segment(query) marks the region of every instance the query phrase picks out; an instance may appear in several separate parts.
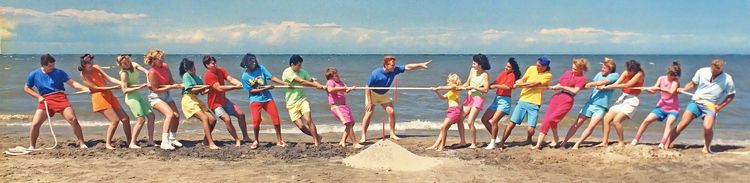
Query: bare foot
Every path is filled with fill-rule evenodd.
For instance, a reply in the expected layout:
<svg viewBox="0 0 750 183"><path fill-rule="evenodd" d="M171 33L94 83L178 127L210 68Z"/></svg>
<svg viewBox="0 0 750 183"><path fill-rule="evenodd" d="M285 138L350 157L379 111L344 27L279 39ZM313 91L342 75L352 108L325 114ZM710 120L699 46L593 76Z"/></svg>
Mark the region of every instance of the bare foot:
<svg viewBox="0 0 750 183"><path fill-rule="evenodd" d="M346 143L342 142L338 143L338 145L342 147L346 147Z"/></svg>
<svg viewBox="0 0 750 183"><path fill-rule="evenodd" d="M256 149L258 145L258 141L255 141L251 144L250 148L252 149Z"/></svg>
<svg viewBox="0 0 750 183"><path fill-rule="evenodd" d="M579 150L579 145L577 142L571 149L577 150L578 148Z"/></svg>
<svg viewBox="0 0 750 183"><path fill-rule="evenodd" d="M127 147L131 149L141 149L141 147L137 145L133 144L131 144Z"/></svg>
<svg viewBox="0 0 750 183"><path fill-rule="evenodd" d="M85 144L81 143L79 147L81 149L88 149L89 147Z"/></svg>
<svg viewBox="0 0 750 183"><path fill-rule="evenodd" d="M424 149L428 150L432 150L438 148L435 146L431 146Z"/></svg>
<svg viewBox="0 0 750 183"><path fill-rule="evenodd" d="M557 148L559 144L557 142L553 141L551 142L547 145L551 148Z"/></svg>
<svg viewBox="0 0 750 183"><path fill-rule="evenodd" d="M477 145L472 143L468 148L474 149L477 148Z"/></svg>
<svg viewBox="0 0 750 183"><path fill-rule="evenodd" d="M533 150L541 150L541 147L539 146L534 146L530 148Z"/></svg>
<svg viewBox="0 0 750 183"><path fill-rule="evenodd" d="M363 143L367 141L367 140L364 136L358 141L361 143Z"/></svg>
<svg viewBox="0 0 750 183"><path fill-rule="evenodd" d="M619 142L617 146L615 147L620 148L621 148L625 146L625 143L623 142Z"/></svg>
<svg viewBox="0 0 750 183"><path fill-rule="evenodd" d="M440 152L444 151L443 150L442 146L441 148L436 149L436 151Z"/></svg>
<svg viewBox="0 0 750 183"><path fill-rule="evenodd" d="M216 150L220 148L214 144L211 144L211 146L210 144L208 148L212 150Z"/></svg>
<svg viewBox="0 0 750 183"><path fill-rule="evenodd" d="M285 147L288 145L283 141L279 141L275 144L278 146L281 147Z"/></svg>
<svg viewBox="0 0 750 183"><path fill-rule="evenodd" d="M497 148L501 150L505 150L506 146L505 147L504 143L500 143L502 144L499 144Z"/></svg>
<svg viewBox="0 0 750 183"><path fill-rule="evenodd" d="M390 137L391 139L396 140L400 140L401 138L394 134L391 134Z"/></svg>
<svg viewBox="0 0 750 183"><path fill-rule="evenodd" d="M709 149L711 148L704 147L702 150L703 153L708 154L712 154L713 152Z"/></svg>
<svg viewBox="0 0 750 183"><path fill-rule="evenodd" d="M110 144L106 144L105 147L107 149L114 150L115 148Z"/></svg>
<svg viewBox="0 0 750 183"><path fill-rule="evenodd" d="M237 139L234 147L240 147L241 146L241 142L243 141L238 140Z"/></svg>
<svg viewBox="0 0 750 183"><path fill-rule="evenodd" d="M354 149L359 149L364 147L364 146L358 143L354 143L353 146Z"/></svg>
<svg viewBox="0 0 750 183"><path fill-rule="evenodd" d="M595 147L607 147L609 145L608 142L601 142L601 143L594 146Z"/></svg>

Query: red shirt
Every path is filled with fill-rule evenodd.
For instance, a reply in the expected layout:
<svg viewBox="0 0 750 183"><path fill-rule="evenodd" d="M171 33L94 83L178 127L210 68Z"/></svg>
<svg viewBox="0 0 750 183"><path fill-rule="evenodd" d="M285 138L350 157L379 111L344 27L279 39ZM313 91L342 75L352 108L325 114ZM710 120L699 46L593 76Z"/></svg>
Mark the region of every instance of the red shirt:
<svg viewBox="0 0 750 183"><path fill-rule="evenodd" d="M622 90L624 94L625 93L638 96L641 92L641 90L637 89L627 88L623 88ZM638 73L630 75L630 74L624 76L624 79L622 83L627 83ZM637 81L635 85L631 86L632 87L642 87L644 83L644 80L642 76L641 79L638 81Z"/></svg>
<svg viewBox="0 0 750 183"><path fill-rule="evenodd" d="M504 71L500 73L499 73L496 78L494 83L492 84L503 84L509 87L512 87L515 83L516 79L514 74L512 72ZM512 93L512 89L505 90L498 88L496 92L497 97L498 96L506 96L510 97Z"/></svg>
<svg viewBox="0 0 750 183"><path fill-rule="evenodd" d="M224 86L224 81L227 79L228 75L224 68L216 68L214 72L210 71L206 71L204 75L204 81L206 85L212 85L218 82L220 86ZM220 92L215 90L209 90L208 95L208 106L211 110L222 106L226 103L227 99L224 92Z"/></svg>

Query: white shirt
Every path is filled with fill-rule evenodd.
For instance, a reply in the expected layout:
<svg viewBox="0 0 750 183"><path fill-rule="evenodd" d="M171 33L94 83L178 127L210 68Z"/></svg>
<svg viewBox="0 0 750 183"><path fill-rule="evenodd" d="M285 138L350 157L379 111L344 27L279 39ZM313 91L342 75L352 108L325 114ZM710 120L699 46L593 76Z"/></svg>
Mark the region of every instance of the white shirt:
<svg viewBox="0 0 750 183"><path fill-rule="evenodd" d="M693 100L697 100L701 99L716 103L717 99L723 96L728 95L735 94L736 92L732 77L728 74L724 72L717 76L713 81L711 80L712 74L710 67L705 67L697 70L691 81L696 84L697 88Z"/></svg>

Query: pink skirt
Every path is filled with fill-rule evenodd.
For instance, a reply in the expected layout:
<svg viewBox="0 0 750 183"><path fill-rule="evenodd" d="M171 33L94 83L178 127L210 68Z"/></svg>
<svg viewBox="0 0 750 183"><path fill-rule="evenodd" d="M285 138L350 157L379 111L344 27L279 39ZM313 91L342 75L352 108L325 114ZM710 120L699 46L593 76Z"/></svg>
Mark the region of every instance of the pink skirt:
<svg viewBox="0 0 750 183"><path fill-rule="evenodd" d="M351 109L346 105L340 105L336 106L332 106L331 108L331 111L334 117L339 120L342 121L343 124L351 123L353 122L353 118L351 114ZM345 119L341 119L342 116ZM341 115L338 114L340 113Z"/></svg>
<svg viewBox="0 0 750 183"><path fill-rule="evenodd" d="M453 107L449 107L446 111L446 118L450 121L448 122L456 123L461 121L462 114L461 107L459 106L451 106Z"/></svg>

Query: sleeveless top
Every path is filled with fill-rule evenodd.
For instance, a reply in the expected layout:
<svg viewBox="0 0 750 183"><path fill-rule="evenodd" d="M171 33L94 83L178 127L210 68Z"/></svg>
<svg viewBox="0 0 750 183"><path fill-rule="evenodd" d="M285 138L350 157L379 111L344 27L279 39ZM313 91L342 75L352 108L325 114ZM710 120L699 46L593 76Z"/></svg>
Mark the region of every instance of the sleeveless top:
<svg viewBox="0 0 750 183"><path fill-rule="evenodd" d="M475 74L471 72L472 76L470 76L469 85L470 86L477 88L483 87L484 86L483 83L486 79L487 75L486 71L485 73L477 77L478 76L472 75ZM482 92L475 90L470 90L468 93L469 95L474 96L482 96L483 94Z"/></svg>
<svg viewBox="0 0 750 183"><path fill-rule="evenodd" d="M106 86L105 79L103 74L97 70L93 70L90 72L82 72L82 75L90 80L95 86L100 87L104 87ZM101 91L97 91L95 92L91 92L94 93L103 92Z"/></svg>
<svg viewBox="0 0 750 183"><path fill-rule="evenodd" d="M631 89L634 87L642 87L644 83L643 75L640 80L636 82L636 84L632 86L630 87L632 88L624 88L622 89L623 93L625 93L638 96L639 94L640 96L641 90L639 89ZM633 75L628 74L624 76L624 79L623 83L626 83L630 81L637 73L635 74L631 74Z"/></svg>
<svg viewBox="0 0 750 183"><path fill-rule="evenodd" d="M157 84L160 85L170 84L169 83L172 77L171 73L169 72L168 65L165 63L163 63L161 67L152 66L149 70L149 71L154 73L158 82Z"/></svg>

